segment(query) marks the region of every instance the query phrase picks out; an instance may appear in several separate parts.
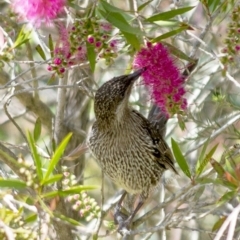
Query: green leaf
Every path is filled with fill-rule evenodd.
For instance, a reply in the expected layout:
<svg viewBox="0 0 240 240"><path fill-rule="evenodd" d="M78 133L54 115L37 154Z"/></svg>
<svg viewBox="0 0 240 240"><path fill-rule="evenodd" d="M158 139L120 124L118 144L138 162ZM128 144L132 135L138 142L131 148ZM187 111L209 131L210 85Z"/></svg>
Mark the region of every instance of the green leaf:
<svg viewBox="0 0 240 240"><path fill-rule="evenodd" d="M140 5L137 10L139 12L143 9L150 3L154 0L149 0L151 1L148 1Z"/></svg>
<svg viewBox="0 0 240 240"><path fill-rule="evenodd" d="M12 47L13 48L11 49L16 48L20 46L30 40L30 37L31 31L26 31L24 30L24 26L23 26L18 35L17 38Z"/></svg>
<svg viewBox="0 0 240 240"><path fill-rule="evenodd" d="M170 52L177 57L181 59L185 60L189 62L194 62L194 59L193 59L189 57L183 52L177 48L170 44L166 42L162 42L163 44L167 46Z"/></svg>
<svg viewBox="0 0 240 240"><path fill-rule="evenodd" d="M207 7L205 3L205 5L210 11L211 12L213 13L215 11L219 4L220 0L208 0L207 3Z"/></svg>
<svg viewBox="0 0 240 240"><path fill-rule="evenodd" d="M49 34L49 38L48 41L50 52L51 58L55 57L54 56L54 47L52 38L51 34Z"/></svg>
<svg viewBox="0 0 240 240"><path fill-rule="evenodd" d="M53 84L56 80L56 75L54 72L51 76L51 78L47 81L47 85L49 85Z"/></svg>
<svg viewBox="0 0 240 240"><path fill-rule="evenodd" d="M204 144L202 148L201 152L196 165L196 173L197 171L197 170L200 166L204 159L205 153L210 141L210 139L207 139L207 140Z"/></svg>
<svg viewBox="0 0 240 240"><path fill-rule="evenodd" d="M189 26L183 26L185 27L181 27L177 29L171 31L161 35L151 40L152 43L158 42L163 39L165 39L178 34L179 33L189 28L187 27Z"/></svg>
<svg viewBox="0 0 240 240"><path fill-rule="evenodd" d="M193 201L197 201L195 202L199 201L199 200L203 193L205 189L205 188L204 184L203 186L200 186L198 190L195 192Z"/></svg>
<svg viewBox="0 0 240 240"><path fill-rule="evenodd" d="M173 153L175 157L176 161L177 161L179 166L187 177L191 178L191 174L189 168L189 167L186 160L183 155L177 143L173 138L171 140Z"/></svg>
<svg viewBox="0 0 240 240"><path fill-rule="evenodd" d="M110 4L104 0L101 0L99 1L101 5L106 11L111 12L116 12L120 13L124 11L123 10L114 6Z"/></svg>
<svg viewBox="0 0 240 240"><path fill-rule="evenodd" d="M94 46L88 42L86 42L87 48L87 57L89 61L92 72L94 72L95 68L96 58L96 54L94 48Z"/></svg>
<svg viewBox="0 0 240 240"><path fill-rule="evenodd" d="M218 206L219 206L227 202L228 202L237 194L236 191L230 191L226 193L218 200L217 205Z"/></svg>
<svg viewBox="0 0 240 240"><path fill-rule="evenodd" d="M43 181L44 182L48 181L50 174L52 174L54 169L58 163L61 157L64 152L67 145L72 135L72 133L69 133L62 141L54 153L54 154L50 162L45 175Z"/></svg>
<svg viewBox="0 0 240 240"><path fill-rule="evenodd" d="M131 34L135 33L133 34L137 35L136 34L140 35L142 34L140 30L129 25L128 23L121 13L116 12L112 13L111 12L107 13L99 9L99 11L104 18L109 22L116 27L121 31L123 32L127 32Z"/></svg>
<svg viewBox="0 0 240 240"><path fill-rule="evenodd" d="M34 137L34 141L36 142L39 138L41 134L41 121L39 117L38 117L35 123L34 130L34 135L33 133Z"/></svg>
<svg viewBox="0 0 240 240"><path fill-rule="evenodd" d="M122 32L127 41L131 46L137 50L139 50L141 45L139 40L136 36L136 35L125 32Z"/></svg>
<svg viewBox="0 0 240 240"><path fill-rule="evenodd" d="M41 46L39 44L36 46L36 50L42 58L44 60L46 60L46 57L44 52Z"/></svg>
<svg viewBox="0 0 240 240"><path fill-rule="evenodd" d="M31 214L27 216L24 220L25 223L31 223L35 222L38 218L38 215L34 213L35 214Z"/></svg>
<svg viewBox="0 0 240 240"><path fill-rule="evenodd" d="M65 216L66 215L59 214L56 212L54 212L54 216L57 218L61 219L63 222L67 222L71 224L73 226L80 226L81 225L80 222L73 219Z"/></svg>
<svg viewBox="0 0 240 240"><path fill-rule="evenodd" d="M216 222L212 228L212 232L214 232L220 229L220 228L225 221L227 217L226 216L222 216L224 217L219 218Z"/></svg>
<svg viewBox="0 0 240 240"><path fill-rule="evenodd" d="M43 175L42 172L42 163L39 155L36 148L34 140L30 132L27 132L27 137L29 146L31 150L32 155L36 168L37 173L39 180L41 180Z"/></svg>
<svg viewBox="0 0 240 240"><path fill-rule="evenodd" d="M211 157L210 162L211 164L214 169L218 174L218 175L220 178L224 177L225 171L223 167L222 168L221 164L216 161L212 158Z"/></svg>
<svg viewBox="0 0 240 240"><path fill-rule="evenodd" d="M98 188L97 186L89 186L83 185L85 186L81 185L83 186L75 186L65 190L58 190L45 193L41 195L41 197L46 198L52 198L57 196L61 196L62 197L66 196L70 194L77 194L82 191L87 191L92 190Z"/></svg>
<svg viewBox="0 0 240 240"><path fill-rule="evenodd" d="M20 181L22 180L14 179L6 179L0 178L0 188L2 187L18 189L23 189L27 187L26 182Z"/></svg>
<svg viewBox="0 0 240 240"><path fill-rule="evenodd" d="M167 20L172 18L178 15L182 14L191 10L196 6L189 6L191 7L187 7L176 9L169 11L161 13L156 14L146 19L147 21L152 22L162 20Z"/></svg>
<svg viewBox="0 0 240 240"><path fill-rule="evenodd" d="M63 175L61 174L58 174L54 175L47 179L42 181L41 184L42 185L49 185L56 182L61 180L63 177Z"/></svg>
<svg viewBox="0 0 240 240"><path fill-rule="evenodd" d="M197 164L196 173L198 177L201 174L205 167L212 157L218 146L218 144L215 145L204 158L203 158L202 154L205 154L206 148L207 144L208 146L209 141L209 139L204 145L204 146L199 159ZM203 152L204 150L204 153Z"/></svg>
<svg viewBox="0 0 240 240"><path fill-rule="evenodd" d="M78 186L74 186L67 189L61 191L62 194L66 195L71 194L75 194L81 192L79 191L84 191L96 189L98 188L97 186L93 186L89 185L90 186L85 185L82 185Z"/></svg>

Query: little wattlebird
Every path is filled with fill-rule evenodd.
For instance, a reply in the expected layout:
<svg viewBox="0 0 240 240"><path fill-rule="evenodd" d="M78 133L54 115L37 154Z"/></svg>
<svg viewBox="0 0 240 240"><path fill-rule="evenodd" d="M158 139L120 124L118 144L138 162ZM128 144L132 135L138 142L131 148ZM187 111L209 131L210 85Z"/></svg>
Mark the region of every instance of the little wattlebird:
<svg viewBox="0 0 240 240"><path fill-rule="evenodd" d="M129 106L129 97L134 83L145 69L145 67L131 74L115 77L101 86L97 91L95 97L94 108L96 120L93 125L89 140L89 146L96 158L103 172L115 183L124 189L125 191L120 200L118 205L117 214L121 208L121 204L127 192L131 194L141 194L141 199L133 212L118 229L119 231L124 228L128 228L137 212L147 198L151 189L159 183L164 170L171 169L176 173L177 172L174 166L174 160L171 151L162 136L164 129L160 128L165 125L166 118L161 117L158 119L156 106L149 116L153 118L149 120Z"/></svg>

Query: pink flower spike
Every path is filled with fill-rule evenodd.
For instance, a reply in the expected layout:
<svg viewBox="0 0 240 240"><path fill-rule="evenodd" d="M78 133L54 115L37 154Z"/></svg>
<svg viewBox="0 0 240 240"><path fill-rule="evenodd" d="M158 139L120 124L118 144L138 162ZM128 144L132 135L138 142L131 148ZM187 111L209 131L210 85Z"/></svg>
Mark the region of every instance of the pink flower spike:
<svg viewBox="0 0 240 240"><path fill-rule="evenodd" d="M62 13L66 4L66 0L13 0L13 7L14 11L28 20L37 26L40 26L41 22L45 22L49 23L53 20L58 16L58 14Z"/></svg>
<svg viewBox="0 0 240 240"><path fill-rule="evenodd" d="M159 106L166 115L171 116L176 113L182 110L186 110L187 106L187 100L183 97L185 93L184 84L184 79L174 61L167 48L163 44L159 43L155 44L147 43L147 46L141 49L136 55L134 59L133 68L136 69L146 67L146 70L142 74L143 79L145 84L150 90L155 103Z"/></svg>

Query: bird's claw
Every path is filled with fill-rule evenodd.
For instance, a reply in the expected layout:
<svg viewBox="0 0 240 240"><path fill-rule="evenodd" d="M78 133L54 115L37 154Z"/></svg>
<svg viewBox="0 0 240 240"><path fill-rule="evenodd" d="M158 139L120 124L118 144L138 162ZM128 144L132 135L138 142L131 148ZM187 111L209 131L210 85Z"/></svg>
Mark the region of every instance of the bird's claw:
<svg viewBox="0 0 240 240"><path fill-rule="evenodd" d="M124 236L130 233L131 219L130 217L122 212L121 211L121 207L117 206L115 209L114 216L114 221L117 226L118 224L118 229L117 231L123 236Z"/></svg>
<svg viewBox="0 0 240 240"><path fill-rule="evenodd" d="M117 206L115 209L114 216L114 220L115 224L116 224L120 225L121 223L126 221L128 218L129 217L125 214L121 212L121 208Z"/></svg>

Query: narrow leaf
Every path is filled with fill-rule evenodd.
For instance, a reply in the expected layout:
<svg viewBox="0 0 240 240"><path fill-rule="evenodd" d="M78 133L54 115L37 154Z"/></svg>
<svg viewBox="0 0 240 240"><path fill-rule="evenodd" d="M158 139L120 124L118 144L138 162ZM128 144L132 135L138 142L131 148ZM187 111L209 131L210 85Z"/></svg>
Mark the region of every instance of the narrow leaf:
<svg viewBox="0 0 240 240"><path fill-rule="evenodd" d="M189 167L186 160L183 155L177 143L172 137L171 141L172 143L172 147L173 153L177 162L178 162L178 164L184 173L187 177L191 178L191 174L189 168Z"/></svg>
<svg viewBox="0 0 240 240"><path fill-rule="evenodd" d="M122 32L127 41L131 46L137 50L139 50L141 45L139 40L136 36L136 35L125 32Z"/></svg>
<svg viewBox="0 0 240 240"><path fill-rule="evenodd" d="M147 21L152 22L160 20L167 20L172 18L178 15L182 14L191 10L196 6L190 6L192 7L187 7L176 9L169 11L161 13L156 14L146 19Z"/></svg>
<svg viewBox="0 0 240 240"><path fill-rule="evenodd" d="M197 201L195 202L199 201L199 200L203 193L205 189L205 188L204 184L203 186L199 187L199 189L195 192L193 201Z"/></svg>
<svg viewBox="0 0 240 240"><path fill-rule="evenodd" d="M66 195L70 194L74 194L78 193L82 191L92 190L98 188L97 186L93 186L89 185L90 186L85 185L81 185L79 186L74 186L72 187L61 191L61 193L65 195L66 193Z"/></svg>
<svg viewBox="0 0 240 240"><path fill-rule="evenodd" d="M36 50L42 58L44 60L46 60L46 57L44 52L41 46L39 44L36 46Z"/></svg>
<svg viewBox="0 0 240 240"><path fill-rule="evenodd" d="M61 180L63 177L63 175L61 174L57 174L55 175L54 175L47 179L42 181L41 184L42 185L49 185Z"/></svg>
<svg viewBox="0 0 240 240"><path fill-rule="evenodd" d="M219 230L222 225L226 219L228 217L224 216L219 219L218 220L214 225L212 228L212 232Z"/></svg>
<svg viewBox="0 0 240 240"><path fill-rule="evenodd" d="M42 194L41 198L52 198L58 196L62 196L62 197L66 196L70 194L74 194L78 193L82 191L86 191L95 189L98 187L94 186L89 186L83 185L85 186L76 186L66 190L58 190L49 192Z"/></svg>
<svg viewBox="0 0 240 240"><path fill-rule="evenodd" d="M113 25L123 32L127 32L131 34L135 33L133 34L137 35L136 34L140 35L142 34L140 30L137 28L132 27L126 20L122 14L117 12L113 13L110 12L106 13L103 11L99 9L99 11L103 17Z"/></svg>
<svg viewBox="0 0 240 240"><path fill-rule="evenodd" d="M230 191L226 193L218 200L217 204L218 206L230 201L236 194L236 191Z"/></svg>
<svg viewBox="0 0 240 240"><path fill-rule="evenodd" d="M167 46L170 52L177 57L181 59L185 60L189 62L194 62L194 59L193 59L189 57L183 52L177 48L170 44L166 42L162 42L163 44Z"/></svg>
<svg viewBox="0 0 240 240"><path fill-rule="evenodd" d="M179 28L166 33L159 36L151 40L152 43L159 42L160 40L168 38L172 36L176 35L181 32L188 29L189 28L185 26L180 28Z"/></svg>
<svg viewBox="0 0 240 240"><path fill-rule="evenodd" d="M221 165L216 161L212 158L211 157L210 162L215 171L218 173L219 177L223 177L225 172L225 171Z"/></svg>
<svg viewBox="0 0 240 240"><path fill-rule="evenodd" d="M140 5L137 10L139 12L143 9L150 3L154 0L149 0L151 1L148 1Z"/></svg>
<svg viewBox="0 0 240 240"><path fill-rule="evenodd" d="M100 1L100 2L102 6L106 11L111 12L118 13L122 13L123 11L123 10L114 6L103 0Z"/></svg>
<svg viewBox="0 0 240 240"><path fill-rule="evenodd" d="M39 117L38 117L35 123L34 130L34 141L36 142L39 138L41 134L41 121Z"/></svg>
<svg viewBox="0 0 240 240"><path fill-rule="evenodd" d="M198 177L202 172L212 157L218 146L218 144L216 144L209 152L204 158L200 155L200 159L198 161L199 164L197 165L199 165L196 170L196 173ZM209 141L208 140L205 144L207 143L208 145ZM203 151L206 151L206 149L203 149Z"/></svg>
<svg viewBox="0 0 240 240"><path fill-rule="evenodd" d="M206 142L205 142L203 146L199 157L196 165L196 173L197 171L197 170L200 166L203 161L206 151L210 141L209 137Z"/></svg>
<svg viewBox="0 0 240 240"><path fill-rule="evenodd" d="M92 72L94 72L95 68L96 58L96 54L94 48L95 47L91 44L87 42L86 41L87 49L87 57L89 61Z"/></svg>
<svg viewBox="0 0 240 240"><path fill-rule="evenodd" d="M24 220L25 223L30 223L34 222L38 219L38 215L34 213L35 214L32 214L26 217Z"/></svg>
<svg viewBox="0 0 240 240"><path fill-rule="evenodd" d="M14 179L6 179L0 178L0 187L12 188L19 189L23 189L27 187L26 182L20 181L22 180Z"/></svg>
<svg viewBox="0 0 240 240"><path fill-rule="evenodd" d="M44 178L43 182L47 181L50 175L51 174L58 163L68 143L72 135L72 133L69 133L62 141L56 150L51 160L50 161L48 168L44 177Z"/></svg>
<svg viewBox="0 0 240 240"><path fill-rule="evenodd" d="M12 47L13 48L11 49L16 48L20 46L30 40L30 37L31 31L25 31L23 26L19 33L16 40L13 45Z"/></svg>
<svg viewBox="0 0 240 240"><path fill-rule="evenodd" d="M51 58L55 57L54 56L54 47L52 37L50 33L49 35L49 39L48 40L50 52Z"/></svg>
<svg viewBox="0 0 240 240"><path fill-rule="evenodd" d="M27 137L28 141L31 151L32 155L36 168L37 173L39 180L41 180L43 175L42 172L42 163L39 155L36 148L34 140L30 132L27 132Z"/></svg>

